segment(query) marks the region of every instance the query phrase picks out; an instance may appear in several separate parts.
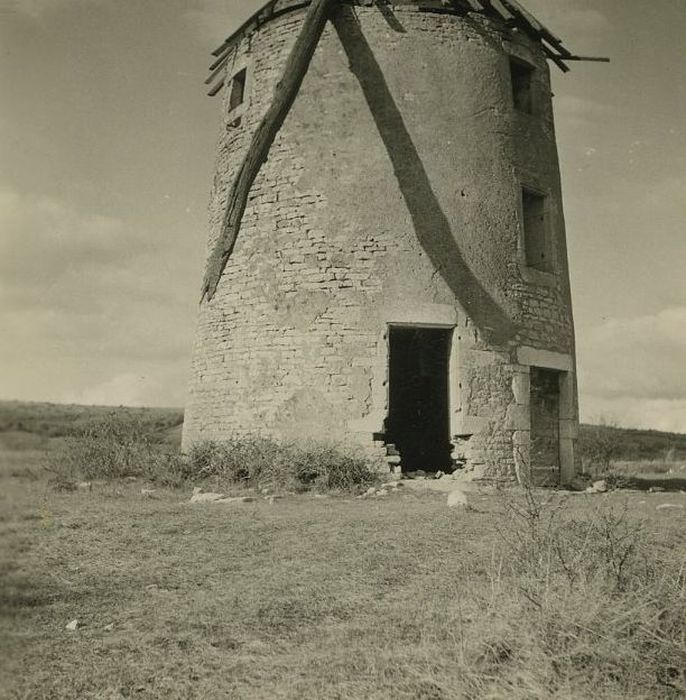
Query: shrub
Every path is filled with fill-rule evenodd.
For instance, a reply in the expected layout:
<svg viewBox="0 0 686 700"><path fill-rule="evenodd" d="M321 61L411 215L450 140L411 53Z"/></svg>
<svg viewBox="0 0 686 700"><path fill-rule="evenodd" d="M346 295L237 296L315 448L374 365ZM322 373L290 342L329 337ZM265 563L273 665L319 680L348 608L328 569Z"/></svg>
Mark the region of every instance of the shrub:
<svg viewBox="0 0 686 700"><path fill-rule="evenodd" d="M47 455L45 467L52 474L54 486L65 489L74 488L79 480L118 479L132 476L143 477L166 486L178 486L189 480L198 481L212 479L218 484L234 485L242 484L248 487L301 491L313 489L353 491L374 482L377 475L370 461L362 456L348 453L333 445L284 443L260 436L237 438L220 443L211 441L195 444L185 457L159 442L150 434L149 426L137 417L112 414L98 422L87 425L77 437L66 438L60 451Z"/></svg>
<svg viewBox="0 0 686 700"><path fill-rule="evenodd" d="M147 427L139 418L132 416L123 416L112 413L99 421L88 424L77 436L66 438L60 450L45 457L45 468L53 475L53 482L58 488L71 489L78 480L107 479L117 479L131 476L144 477L163 485L176 486L187 478L187 467L180 455L155 443L151 438Z"/></svg>
<svg viewBox="0 0 686 700"><path fill-rule="evenodd" d="M527 489L523 502L506 501L507 525L499 530L502 539L507 545L511 571L535 584L529 594L537 599L545 597L547 590L560 582L571 589L593 582L600 583L612 591L624 591L636 580L642 580L648 573L647 560L644 555L643 523L630 519L626 507L620 510L604 507L595 508L591 517L580 520L566 514L566 501L550 494L545 501L535 496L533 491Z"/></svg>
<svg viewBox="0 0 686 700"><path fill-rule="evenodd" d="M239 483L258 488L285 488L298 491L316 489L353 491L378 479L370 460L362 456L347 453L336 445L286 443L259 436L248 436L228 440L222 443L206 442L195 444L188 453L188 470L198 478L214 478L217 482Z"/></svg>
<svg viewBox="0 0 686 700"><path fill-rule="evenodd" d="M622 432L613 426L602 422L598 425L587 426L580 437L579 444L584 471L599 472L604 472L610 469L612 461L620 457L622 445Z"/></svg>
<svg viewBox="0 0 686 700"><path fill-rule="evenodd" d="M549 493L543 498L528 490L522 499L507 499L498 524L499 541L490 568L491 587L486 604L499 619L485 632L490 646L509 650L491 665L490 672L500 683L515 689L523 677L533 685L529 696L566 697L576 687L595 688L599 697L677 697L686 690L686 651L684 632L686 625L686 593L683 556L657 553L647 540L645 524L631 517L627 509L600 505L582 519L569 514L569 502ZM490 619L488 608L483 619Z"/></svg>
<svg viewBox="0 0 686 700"><path fill-rule="evenodd" d="M378 475L372 467L370 461L358 455L348 454L336 447L321 445L313 445L309 447L297 450L294 459L297 477L301 483L308 484L327 490L338 490L351 491L361 486L367 486L378 479Z"/></svg>
<svg viewBox="0 0 686 700"><path fill-rule="evenodd" d="M198 479L213 477L217 480L232 483L242 483L253 486L265 479L271 471L277 471L284 459L284 453L274 441L260 437L249 437L241 439L233 439L222 443L210 441L194 444L188 454L189 469Z"/></svg>

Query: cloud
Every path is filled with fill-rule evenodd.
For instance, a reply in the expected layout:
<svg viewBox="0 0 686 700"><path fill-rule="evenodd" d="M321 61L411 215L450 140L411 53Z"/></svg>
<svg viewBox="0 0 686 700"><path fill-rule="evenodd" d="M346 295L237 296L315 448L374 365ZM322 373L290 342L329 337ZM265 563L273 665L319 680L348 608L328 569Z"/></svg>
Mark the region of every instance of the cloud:
<svg viewBox="0 0 686 700"><path fill-rule="evenodd" d="M607 29L611 26L607 17L596 8L590 0L582 0L573 5L567 0L527 0L525 4L528 10L534 15L554 33L562 38L577 36L587 36L591 34L598 34Z"/></svg>
<svg viewBox="0 0 686 700"><path fill-rule="evenodd" d="M44 398L57 401L80 396L91 401L110 395L109 403L122 403L122 396L133 401L171 405L180 403L185 389L185 371L189 364L197 297L187 294L191 281L184 278L183 261L174 246L164 245L167 231L158 231L156 237L121 220L80 210L54 198L24 194L5 188L0 191L0 316L0 390L3 398ZM131 377L148 377L141 387Z"/></svg>
<svg viewBox="0 0 686 700"><path fill-rule="evenodd" d="M586 35L593 32L599 32L604 30L610 26L608 19L599 11L594 8L570 8L568 2L563 6L552 7L551 15L554 21L559 21L559 26L571 35Z"/></svg>
<svg viewBox="0 0 686 700"><path fill-rule="evenodd" d="M686 307L666 309L654 315L625 319L612 319L587 333L581 339L579 349L580 383L584 391L595 396L609 399L626 398L658 400L686 399L686 374L684 362L686 355Z"/></svg>
<svg viewBox="0 0 686 700"><path fill-rule="evenodd" d="M132 373L124 373L115 376L97 385L74 392L67 391L61 397L62 402L90 405L103 405L148 406L154 403L161 390L160 381L154 377L137 375Z"/></svg>
<svg viewBox="0 0 686 700"><path fill-rule="evenodd" d="M586 131L589 127L598 126L617 116L617 107L595 100L570 94L564 94L554 99L554 104L556 120L567 131L573 131L573 138L576 142L578 138L577 130Z"/></svg>
<svg viewBox="0 0 686 700"><path fill-rule="evenodd" d="M581 421L591 423L602 423L621 427L651 429L669 432L686 433L686 399L677 400L611 399L593 396L581 396Z"/></svg>
<svg viewBox="0 0 686 700"><path fill-rule="evenodd" d="M79 306L94 300L94 296L82 294L79 290L100 282L110 269L124 269L138 255L152 252L152 243L148 238L129 228L119 219L81 212L54 198L20 193L3 187L0 191L0 229L4 233L0 242L0 296L6 304L17 306L39 303L44 306Z"/></svg>
<svg viewBox="0 0 686 700"><path fill-rule="evenodd" d="M623 317L629 313L635 316L655 314L661 310L686 306L683 279L683 261L686 256L686 237L684 233L686 177L659 172L644 161L643 172L635 172L626 167L621 173L618 164L616 174L584 184L583 176L565 179L568 185L565 199L575 302L580 313L579 318L588 324L590 319ZM600 150L595 166L610 173L605 152Z"/></svg>
<svg viewBox="0 0 686 700"><path fill-rule="evenodd" d="M218 45L222 43L224 39L236 30L247 18L264 4L263 0L232 0L231 4L223 0L193 0L190 8L185 11L183 17L200 40Z"/></svg>
<svg viewBox="0 0 686 700"><path fill-rule="evenodd" d="M99 3L103 0L0 0L0 13L13 12L35 20L43 18L47 14L62 10L64 8L81 4L94 4Z"/></svg>
<svg viewBox="0 0 686 700"><path fill-rule="evenodd" d="M686 307L664 309L656 314L624 319L609 320L581 336L578 350L579 376L582 416L585 420L596 421L601 418L628 427L643 427L686 432L686 373L683 368L686 355Z"/></svg>

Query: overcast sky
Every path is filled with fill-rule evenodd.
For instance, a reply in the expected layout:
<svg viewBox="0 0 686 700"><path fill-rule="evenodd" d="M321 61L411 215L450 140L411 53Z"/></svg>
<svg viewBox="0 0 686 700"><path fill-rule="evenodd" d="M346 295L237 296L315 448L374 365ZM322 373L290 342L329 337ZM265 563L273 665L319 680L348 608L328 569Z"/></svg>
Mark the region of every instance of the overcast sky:
<svg viewBox="0 0 686 700"><path fill-rule="evenodd" d="M253 0L0 0L0 398L138 405L183 405L205 251L207 202L219 125L219 100L206 97L203 82L212 49L263 2ZM567 76L554 69L556 120L562 168L578 345L582 419L686 432L686 133L686 59L686 0L525 0L525 4L577 53L612 56L612 64L575 63Z"/></svg>

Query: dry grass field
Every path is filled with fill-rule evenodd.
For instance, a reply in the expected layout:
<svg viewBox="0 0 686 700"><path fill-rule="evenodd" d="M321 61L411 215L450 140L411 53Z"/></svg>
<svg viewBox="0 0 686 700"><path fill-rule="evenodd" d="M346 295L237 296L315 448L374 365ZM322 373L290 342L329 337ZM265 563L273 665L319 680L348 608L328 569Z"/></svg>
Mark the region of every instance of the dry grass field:
<svg viewBox="0 0 686 700"><path fill-rule="evenodd" d="M60 490L43 467L58 455L54 436L37 448L13 432L0 454L0 601L2 624L0 693L9 698L376 698L441 700L463 698L680 698L686 693L686 496L667 477L665 492L617 490L595 495L518 491L469 493L470 508L447 509L445 493L402 488L385 498L359 499L352 494L303 494L231 504L188 504L192 483L169 489L142 479L93 480L91 489Z"/></svg>

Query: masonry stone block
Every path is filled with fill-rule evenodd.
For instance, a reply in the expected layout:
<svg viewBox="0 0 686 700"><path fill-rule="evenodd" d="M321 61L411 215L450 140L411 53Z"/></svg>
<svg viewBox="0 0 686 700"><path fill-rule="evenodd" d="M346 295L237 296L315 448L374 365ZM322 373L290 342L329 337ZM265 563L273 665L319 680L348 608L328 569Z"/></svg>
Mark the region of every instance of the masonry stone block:
<svg viewBox="0 0 686 700"><path fill-rule="evenodd" d="M182 445L255 433L280 438L337 441L379 456L389 410L389 328L395 325L444 328L451 333L448 366L450 438L459 434L471 462L466 468L481 478L518 479L529 458L529 366L541 366L567 373L560 399L563 469L573 469L577 405L574 372L574 340L558 160L554 134L549 69L539 40L489 14L453 14L431 2L374 4L337 2L294 103L252 187L236 243L212 300L200 303ZM219 240L228 193L256 130L269 105L304 17L303 3L286 3L281 11L237 34L227 45L226 82L244 67L248 77L240 112L230 109L230 90L223 90L223 113L209 211L208 252ZM522 186L545 190L554 270L541 277L522 268ZM533 114L521 114L514 105L509 63L511 55L532 66Z"/></svg>

